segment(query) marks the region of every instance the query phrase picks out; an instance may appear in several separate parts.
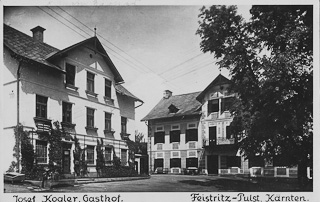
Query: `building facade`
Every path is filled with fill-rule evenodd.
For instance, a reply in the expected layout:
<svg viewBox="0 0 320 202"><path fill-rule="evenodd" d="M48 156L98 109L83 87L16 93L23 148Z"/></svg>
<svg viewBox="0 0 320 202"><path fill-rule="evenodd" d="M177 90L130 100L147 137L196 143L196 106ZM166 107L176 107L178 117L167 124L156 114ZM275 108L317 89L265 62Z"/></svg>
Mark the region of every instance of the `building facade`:
<svg viewBox="0 0 320 202"><path fill-rule="evenodd" d="M8 151L12 151L15 141L13 133L16 125L21 124L32 136L32 141L39 164L48 164L48 143L39 139L39 134L48 132L53 127L53 123L58 121L63 129L72 137L78 137L81 148L87 148L85 152L89 173L95 173L97 139L103 139L106 162L111 162L115 154L120 158L123 165L128 165L128 147L125 140L135 132L135 105L144 103L121 85L124 81L120 74L114 65L97 37L93 37L61 50L55 48L43 42L45 28L39 27L32 29L33 37L29 36L7 25L4 25L4 47L3 90L4 114L8 115L3 122L5 140ZM73 173L73 158L74 142L68 138L63 138L63 169L64 173ZM8 153L5 163L8 168L12 160L12 153Z"/></svg>
<svg viewBox="0 0 320 202"><path fill-rule="evenodd" d="M170 173L181 173L185 170L195 169L201 174L238 175L273 177L297 177L297 168L290 168L283 166L277 161L277 157L274 157L273 162L266 162L263 158L256 156L247 159L242 156L237 145L237 141L240 141L240 137L235 136L230 129L230 124L233 119L229 110L231 106L236 98L236 94L228 92L228 88L230 84L230 80L220 74L201 92L172 96L170 91L165 91L165 96L149 113L142 121L148 121L149 135L149 145L148 150L150 158L150 172L156 172L157 168L166 169Z"/></svg>
<svg viewBox="0 0 320 202"><path fill-rule="evenodd" d="M199 129L199 125L201 104L196 99L199 93L199 92L181 95L172 95L172 92L168 90L164 92L164 96L160 101L143 120L148 122L148 129L149 139L148 143L149 165L149 172L180 173L178 174L189 172L198 171L199 167L204 166L203 156L202 139Z"/></svg>

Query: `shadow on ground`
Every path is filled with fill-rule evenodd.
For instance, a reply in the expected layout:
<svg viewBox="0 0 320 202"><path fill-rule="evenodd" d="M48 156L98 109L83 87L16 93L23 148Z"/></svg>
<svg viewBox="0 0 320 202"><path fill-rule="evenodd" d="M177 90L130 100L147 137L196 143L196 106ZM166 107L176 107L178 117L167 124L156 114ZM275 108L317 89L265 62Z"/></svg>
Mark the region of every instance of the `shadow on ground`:
<svg viewBox="0 0 320 202"><path fill-rule="evenodd" d="M208 180L210 179L203 180L199 180L196 179L192 180L182 180L178 182L191 185L195 185L204 186L211 187L209 186L216 187L219 191L244 192L293 192L308 191L312 191L312 184L311 186L300 188L297 181L284 181L270 180L266 181L262 180L236 179L216 179Z"/></svg>

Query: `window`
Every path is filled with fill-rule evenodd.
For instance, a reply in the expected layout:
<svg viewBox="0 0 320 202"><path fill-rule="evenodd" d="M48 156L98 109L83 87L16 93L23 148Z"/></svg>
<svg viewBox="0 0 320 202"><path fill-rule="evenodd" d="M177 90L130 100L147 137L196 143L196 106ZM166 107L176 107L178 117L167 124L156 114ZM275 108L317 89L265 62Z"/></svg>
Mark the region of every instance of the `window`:
<svg viewBox="0 0 320 202"><path fill-rule="evenodd" d="M192 151L188 151L187 156L190 157L197 157L197 151L195 150L190 150Z"/></svg>
<svg viewBox="0 0 320 202"><path fill-rule="evenodd" d="M180 130L173 130L175 131L170 131L170 143L175 142L180 142Z"/></svg>
<svg viewBox="0 0 320 202"><path fill-rule="evenodd" d="M212 113L213 112L219 112L219 99L215 99L213 100L209 100L208 103L208 114Z"/></svg>
<svg viewBox="0 0 320 202"><path fill-rule="evenodd" d="M74 86L75 86L75 79L76 67L73 65L66 63L66 84L68 84Z"/></svg>
<svg viewBox="0 0 320 202"><path fill-rule="evenodd" d="M187 129L186 132L186 142L193 141L198 141L198 130L196 129Z"/></svg>
<svg viewBox="0 0 320 202"><path fill-rule="evenodd" d="M63 114L62 121L68 123L72 123L72 104L70 103L63 102L62 104L62 108Z"/></svg>
<svg viewBox="0 0 320 202"><path fill-rule="evenodd" d="M240 169L241 165L241 157L237 156L227 156L227 166L228 168L233 167L239 167Z"/></svg>
<svg viewBox="0 0 320 202"><path fill-rule="evenodd" d="M189 142L188 147L190 149L195 149L196 147L196 142Z"/></svg>
<svg viewBox="0 0 320 202"><path fill-rule="evenodd" d="M164 158L164 152L156 152L156 158Z"/></svg>
<svg viewBox="0 0 320 202"><path fill-rule="evenodd" d="M155 132L156 131L157 132L164 131L164 126L156 126Z"/></svg>
<svg viewBox="0 0 320 202"><path fill-rule="evenodd" d="M198 165L198 158L186 158L186 165L187 169L189 167L196 167L197 169Z"/></svg>
<svg viewBox="0 0 320 202"><path fill-rule="evenodd" d="M94 146L87 146L87 160L88 164L94 164Z"/></svg>
<svg viewBox="0 0 320 202"><path fill-rule="evenodd" d="M187 129L197 129L197 123L188 123L187 125Z"/></svg>
<svg viewBox="0 0 320 202"><path fill-rule="evenodd" d="M175 105L171 104L168 108L170 113L177 113L179 110Z"/></svg>
<svg viewBox="0 0 320 202"><path fill-rule="evenodd" d="M216 135L217 131L217 127L215 126L213 127L209 127L209 146L210 146L216 145L216 141L217 133Z"/></svg>
<svg viewBox="0 0 320 202"><path fill-rule="evenodd" d="M173 143L172 145L172 149L179 149L179 143Z"/></svg>
<svg viewBox="0 0 320 202"><path fill-rule="evenodd" d="M180 168L181 166L181 158L174 158L170 159L170 168Z"/></svg>
<svg viewBox="0 0 320 202"><path fill-rule="evenodd" d="M93 73L87 72L87 91L94 93L94 79L95 75Z"/></svg>
<svg viewBox="0 0 320 202"><path fill-rule="evenodd" d="M180 151L171 151L171 158L180 158Z"/></svg>
<svg viewBox="0 0 320 202"><path fill-rule="evenodd" d="M250 157L249 160L249 167L264 167L265 163L264 158L260 156L252 156L254 157Z"/></svg>
<svg viewBox="0 0 320 202"><path fill-rule="evenodd" d="M121 133L126 134L127 132L127 118L125 117L121 117Z"/></svg>
<svg viewBox="0 0 320 202"><path fill-rule="evenodd" d="M38 163L47 163L47 142L43 141L36 140L36 156Z"/></svg>
<svg viewBox="0 0 320 202"><path fill-rule="evenodd" d="M155 159L154 162L154 169L158 168L159 167L163 168L164 164L163 166L163 159Z"/></svg>
<svg viewBox="0 0 320 202"><path fill-rule="evenodd" d="M112 160L112 148L106 147L105 148L105 161L106 163L110 163Z"/></svg>
<svg viewBox="0 0 320 202"><path fill-rule="evenodd" d="M171 125L171 130L180 130L180 125L178 124L174 124L176 125Z"/></svg>
<svg viewBox="0 0 320 202"><path fill-rule="evenodd" d="M226 138L228 139L233 138L233 134L231 134L230 126L226 126Z"/></svg>
<svg viewBox="0 0 320 202"><path fill-rule="evenodd" d="M121 149L121 164L125 166L127 163L127 150L125 149Z"/></svg>
<svg viewBox="0 0 320 202"><path fill-rule="evenodd" d="M231 107L233 104L235 98L233 97L228 97L226 98L222 98L221 101L221 110L222 112L227 111L229 111Z"/></svg>
<svg viewBox="0 0 320 202"><path fill-rule="evenodd" d="M87 127L92 128L94 128L94 109L88 108L87 109Z"/></svg>
<svg viewBox="0 0 320 202"><path fill-rule="evenodd" d="M155 132L154 135L154 144L161 143L165 143L165 132L163 131L161 132Z"/></svg>
<svg viewBox="0 0 320 202"><path fill-rule="evenodd" d="M111 125L111 118L112 114L108 113L105 112L105 130L107 131L111 131L112 130Z"/></svg>
<svg viewBox="0 0 320 202"><path fill-rule="evenodd" d="M106 79L105 80L105 97L110 98L111 98L111 90L112 82Z"/></svg>
<svg viewBox="0 0 320 202"><path fill-rule="evenodd" d="M36 117L47 118L47 102L48 98L43 96L37 95L36 96Z"/></svg>

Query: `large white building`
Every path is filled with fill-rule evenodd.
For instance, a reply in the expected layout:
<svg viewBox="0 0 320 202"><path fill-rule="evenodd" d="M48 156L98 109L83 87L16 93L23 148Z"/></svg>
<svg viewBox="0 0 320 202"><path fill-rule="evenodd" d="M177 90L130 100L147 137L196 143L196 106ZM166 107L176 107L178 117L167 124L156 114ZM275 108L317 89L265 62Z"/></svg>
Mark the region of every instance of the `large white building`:
<svg viewBox="0 0 320 202"><path fill-rule="evenodd" d="M2 113L6 115L3 121L3 137L7 151L3 163L4 169L8 168L13 158L11 152L15 142L13 130L18 123L22 124L25 130L30 132L39 164L48 164L48 143L39 139L37 134L52 128L54 121L59 121L61 125L72 137L76 136L80 141L80 146L86 149L86 159L89 163L88 168L91 173L95 173L97 139L103 139L105 146L105 157L107 161L111 161L114 153L120 158L123 165L128 165L128 148L125 141L130 134L134 135L135 129L135 105L143 103L140 99L133 95L121 85L124 81L120 74L111 60L97 37L87 39L62 50L57 49L43 42L43 36L45 29L39 26L32 29L33 37L25 34L7 25L4 25L4 50L3 54L4 60L4 68L2 68L3 84L3 106ZM64 138L63 165L64 173L73 173L73 152L74 146L73 141Z"/></svg>

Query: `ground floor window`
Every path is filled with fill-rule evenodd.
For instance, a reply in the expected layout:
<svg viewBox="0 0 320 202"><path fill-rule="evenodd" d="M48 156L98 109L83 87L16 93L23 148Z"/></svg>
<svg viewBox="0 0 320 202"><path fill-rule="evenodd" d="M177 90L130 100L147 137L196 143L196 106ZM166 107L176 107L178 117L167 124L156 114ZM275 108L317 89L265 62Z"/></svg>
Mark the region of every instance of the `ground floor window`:
<svg viewBox="0 0 320 202"><path fill-rule="evenodd" d="M181 158L174 158L170 159L170 168L175 168L173 167L180 168L181 168Z"/></svg>
<svg viewBox="0 0 320 202"><path fill-rule="evenodd" d="M112 148L106 147L105 148L105 160L106 164L111 164L112 158Z"/></svg>
<svg viewBox="0 0 320 202"><path fill-rule="evenodd" d="M87 163L90 164L94 164L94 146L87 146Z"/></svg>
<svg viewBox="0 0 320 202"><path fill-rule="evenodd" d="M196 167L197 169L198 165L198 158L187 158L186 161L186 165L187 169L189 167Z"/></svg>
<svg viewBox="0 0 320 202"><path fill-rule="evenodd" d="M239 167L240 169L241 165L241 157L237 156L227 156L227 166L228 168L233 167Z"/></svg>
<svg viewBox="0 0 320 202"><path fill-rule="evenodd" d="M121 149L121 164L125 166L127 163L127 150L125 149Z"/></svg>
<svg viewBox="0 0 320 202"><path fill-rule="evenodd" d="M265 162L263 157L259 156L252 156L254 157L250 157L249 160L249 167L263 167L265 166Z"/></svg>
<svg viewBox="0 0 320 202"><path fill-rule="evenodd" d="M163 160L164 159L154 159L154 169L158 168L159 167L163 168L164 167Z"/></svg>
<svg viewBox="0 0 320 202"><path fill-rule="evenodd" d="M45 141L36 140L36 154L37 162L40 163L47 163L47 142Z"/></svg>

